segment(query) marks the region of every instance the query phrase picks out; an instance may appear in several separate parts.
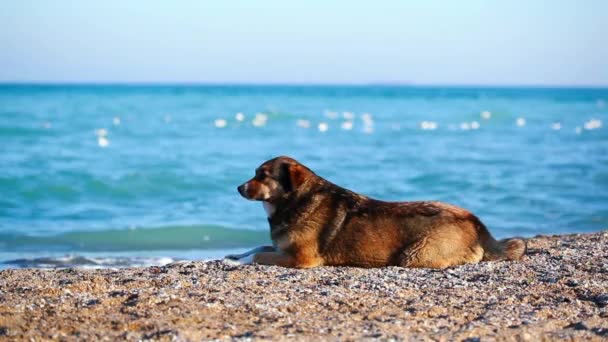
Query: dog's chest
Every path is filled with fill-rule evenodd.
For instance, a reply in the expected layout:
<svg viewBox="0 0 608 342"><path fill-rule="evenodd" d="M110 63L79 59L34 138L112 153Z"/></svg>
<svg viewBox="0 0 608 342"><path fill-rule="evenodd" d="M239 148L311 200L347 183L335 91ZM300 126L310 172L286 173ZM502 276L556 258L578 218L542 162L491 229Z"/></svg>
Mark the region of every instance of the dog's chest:
<svg viewBox="0 0 608 342"><path fill-rule="evenodd" d="M264 201L263 202L263 206L268 218L271 218L275 212L276 211L276 207L272 204L268 202Z"/></svg>

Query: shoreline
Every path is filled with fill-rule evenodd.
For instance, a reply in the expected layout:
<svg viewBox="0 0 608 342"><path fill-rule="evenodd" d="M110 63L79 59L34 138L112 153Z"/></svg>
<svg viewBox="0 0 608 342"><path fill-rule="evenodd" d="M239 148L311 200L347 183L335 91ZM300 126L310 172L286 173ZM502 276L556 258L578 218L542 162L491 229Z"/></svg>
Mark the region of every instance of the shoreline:
<svg viewBox="0 0 608 342"><path fill-rule="evenodd" d="M129 340L152 339L169 340L246 339L349 340L353 339L462 340L496 339L506 341L572 339L605 340L608 336L608 230L599 233L545 236L528 239L529 253L519 262L487 262L439 270L391 267L376 269L329 267L301 270L259 265L234 266L218 261L172 263L165 266L116 269L8 269L0 271L0 340L58 339L71 340L125 339Z"/></svg>

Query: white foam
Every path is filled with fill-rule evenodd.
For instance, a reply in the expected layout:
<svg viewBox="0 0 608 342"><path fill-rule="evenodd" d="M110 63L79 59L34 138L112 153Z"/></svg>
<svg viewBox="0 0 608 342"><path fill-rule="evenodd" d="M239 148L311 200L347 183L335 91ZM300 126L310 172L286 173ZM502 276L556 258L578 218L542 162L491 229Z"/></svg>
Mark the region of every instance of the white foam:
<svg viewBox="0 0 608 342"><path fill-rule="evenodd" d="M364 124L363 131L364 133L369 134L373 133L374 129L374 122L371 114L369 113L363 113L361 116L361 118Z"/></svg>
<svg viewBox="0 0 608 342"><path fill-rule="evenodd" d="M174 260L173 258L166 257L162 257L157 259L156 258L156 263L158 263L160 265L166 265L175 261Z"/></svg>
<svg viewBox="0 0 608 342"><path fill-rule="evenodd" d="M118 117L114 117L113 119L113 123L116 127L117 126L121 124L121 119Z"/></svg>
<svg viewBox="0 0 608 342"><path fill-rule="evenodd" d="M322 122L318 124L318 130L321 132L325 132L329 129L329 125L326 123L324 122Z"/></svg>
<svg viewBox="0 0 608 342"><path fill-rule="evenodd" d="M175 261L175 259L168 257L132 257L118 256L114 257L108 256L96 257L92 256L72 255L67 255L63 256L30 258L23 258L14 260L10 260L6 263L20 267L51 268L58 268L75 267L89 269L124 267L141 266L163 266Z"/></svg>
<svg viewBox="0 0 608 342"><path fill-rule="evenodd" d="M257 113L252 121L252 123L255 127L259 127L263 126L267 123L268 117L266 114L262 113Z"/></svg>
<svg viewBox="0 0 608 342"><path fill-rule="evenodd" d="M325 116L330 119L337 119L338 117L338 113L333 111L326 110L325 112Z"/></svg>
<svg viewBox="0 0 608 342"><path fill-rule="evenodd" d="M309 120L302 119L298 119L296 122L296 124L298 127L305 128L310 128L311 124Z"/></svg>
<svg viewBox="0 0 608 342"><path fill-rule="evenodd" d="M470 126L472 130L476 130L480 128L480 126L479 122L475 121L474 121L470 123Z"/></svg>
<svg viewBox="0 0 608 342"><path fill-rule="evenodd" d="M434 130L438 128L438 124L436 122L432 121L422 121L420 124L420 128L423 130Z"/></svg>
<svg viewBox="0 0 608 342"><path fill-rule="evenodd" d="M486 120L491 118L492 114L490 111L484 111L483 112L482 111L480 115L483 119L487 119Z"/></svg>
<svg viewBox="0 0 608 342"><path fill-rule="evenodd" d="M246 116L242 113L240 112L235 115L235 119L240 122L244 121L245 117Z"/></svg>
<svg viewBox="0 0 608 342"><path fill-rule="evenodd" d="M95 129L95 134L99 137L103 137L107 136L108 132L105 128Z"/></svg>
<svg viewBox="0 0 608 342"><path fill-rule="evenodd" d="M344 121L346 122L342 122L341 127L344 130L352 130L353 126L353 122L351 121Z"/></svg>
<svg viewBox="0 0 608 342"><path fill-rule="evenodd" d="M560 122L556 122L551 124L551 129L556 130L560 130L562 127Z"/></svg>
<svg viewBox="0 0 608 342"><path fill-rule="evenodd" d="M107 147L109 145L109 141L106 137L102 136L101 136L99 137L98 138L98 145L103 148Z"/></svg>
<svg viewBox="0 0 608 342"><path fill-rule="evenodd" d="M592 130L597 129L602 127L602 123L601 120L597 119L592 119L586 122L585 121L584 128L587 130Z"/></svg>
<svg viewBox="0 0 608 342"><path fill-rule="evenodd" d="M526 125L526 119L522 117L520 117L516 119L516 125L520 127L522 127Z"/></svg>
<svg viewBox="0 0 608 342"><path fill-rule="evenodd" d="M342 113L344 119L349 121L354 119L355 118L355 114L351 112L350 112L347 111Z"/></svg>
<svg viewBox="0 0 608 342"><path fill-rule="evenodd" d="M227 121L224 119L216 119L214 122L215 127L219 128L223 128L227 126Z"/></svg>

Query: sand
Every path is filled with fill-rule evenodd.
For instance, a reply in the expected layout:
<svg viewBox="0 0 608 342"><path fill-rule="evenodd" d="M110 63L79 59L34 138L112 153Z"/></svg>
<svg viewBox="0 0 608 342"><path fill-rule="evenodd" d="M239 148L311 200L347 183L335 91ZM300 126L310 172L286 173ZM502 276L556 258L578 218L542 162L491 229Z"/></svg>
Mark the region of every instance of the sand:
<svg viewBox="0 0 608 342"><path fill-rule="evenodd" d="M301 270L256 265L234 266L219 261L203 262L181 262L162 267L89 270L71 269L51 270L29 269L0 271L0 340L98 340L103 339L199 341L212 339L267 340L468 340L570 340L575 339L608 340L608 231L599 233L556 236L540 236L529 240L530 253L521 261L481 263L442 270L391 268L372 269L323 267Z"/></svg>

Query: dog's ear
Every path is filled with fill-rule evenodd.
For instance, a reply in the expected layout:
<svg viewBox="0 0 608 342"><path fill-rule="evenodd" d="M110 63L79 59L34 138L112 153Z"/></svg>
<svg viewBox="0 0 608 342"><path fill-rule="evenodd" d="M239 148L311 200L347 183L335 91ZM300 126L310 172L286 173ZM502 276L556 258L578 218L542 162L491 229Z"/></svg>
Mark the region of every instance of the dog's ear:
<svg viewBox="0 0 608 342"><path fill-rule="evenodd" d="M288 163L282 163L280 164L279 175L279 182L283 188L286 193L291 192L294 188L292 183L290 171L290 164Z"/></svg>
<svg viewBox="0 0 608 342"><path fill-rule="evenodd" d="M290 192L300 187L304 182L311 174L311 171L305 167L297 163L289 162L283 162L280 166L280 174L279 181L283 187L286 192Z"/></svg>

